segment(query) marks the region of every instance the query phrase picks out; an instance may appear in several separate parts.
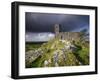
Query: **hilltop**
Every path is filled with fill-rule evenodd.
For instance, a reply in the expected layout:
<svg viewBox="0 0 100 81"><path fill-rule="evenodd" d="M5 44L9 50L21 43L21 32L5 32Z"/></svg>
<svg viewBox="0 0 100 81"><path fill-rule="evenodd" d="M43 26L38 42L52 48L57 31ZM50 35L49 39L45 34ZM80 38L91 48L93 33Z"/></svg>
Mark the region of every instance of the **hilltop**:
<svg viewBox="0 0 100 81"><path fill-rule="evenodd" d="M63 66L76 66L85 65L89 65L89 42L79 40L79 39L74 41L70 40L65 40L57 38L53 38L55 39L52 39L47 42L40 45L35 46L37 45L34 44L30 45L26 45L28 46L27 49L29 49L30 46L31 48L31 50L28 50L26 52L25 58L26 66L27 68L36 67L56 67L60 66L58 67Z"/></svg>

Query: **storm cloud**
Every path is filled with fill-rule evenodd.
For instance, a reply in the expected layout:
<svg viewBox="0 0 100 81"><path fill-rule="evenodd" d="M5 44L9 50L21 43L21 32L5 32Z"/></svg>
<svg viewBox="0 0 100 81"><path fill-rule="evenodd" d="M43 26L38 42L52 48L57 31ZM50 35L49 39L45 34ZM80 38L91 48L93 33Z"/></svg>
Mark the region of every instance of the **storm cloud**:
<svg viewBox="0 0 100 81"><path fill-rule="evenodd" d="M74 32L72 31L76 32L79 32L81 30L87 28L85 29L89 29L89 16L87 15L78 15L64 14L58 14L44 13L38 13L26 12L25 15L25 21L26 25L25 23L26 28L26 32L54 32L54 25L56 24L60 24L61 28L61 31L66 32Z"/></svg>
<svg viewBox="0 0 100 81"><path fill-rule="evenodd" d="M44 42L49 40L53 38L54 38L55 35L54 30L54 25L56 24L60 24L60 31L63 32L80 32L85 29L88 31L89 34L89 16L87 15L79 15L63 14L59 14L43 13L38 13L26 12L25 15L25 25L26 31L25 38L26 42Z"/></svg>

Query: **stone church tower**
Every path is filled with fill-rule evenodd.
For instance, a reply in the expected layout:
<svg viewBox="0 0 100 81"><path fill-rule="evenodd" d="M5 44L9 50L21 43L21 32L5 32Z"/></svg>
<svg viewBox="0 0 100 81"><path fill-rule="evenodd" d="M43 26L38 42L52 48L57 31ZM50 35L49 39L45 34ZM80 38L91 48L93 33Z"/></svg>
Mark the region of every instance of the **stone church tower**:
<svg viewBox="0 0 100 81"><path fill-rule="evenodd" d="M54 29L55 33L55 37L57 37L59 34L59 24L55 24Z"/></svg>
<svg viewBox="0 0 100 81"><path fill-rule="evenodd" d="M55 24L54 29L55 27L55 34L59 34L59 24Z"/></svg>

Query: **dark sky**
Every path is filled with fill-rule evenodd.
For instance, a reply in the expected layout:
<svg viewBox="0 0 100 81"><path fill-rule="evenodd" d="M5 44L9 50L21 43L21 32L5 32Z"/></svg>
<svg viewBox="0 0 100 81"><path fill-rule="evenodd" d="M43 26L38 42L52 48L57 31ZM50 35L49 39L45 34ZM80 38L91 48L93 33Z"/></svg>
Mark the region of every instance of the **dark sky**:
<svg viewBox="0 0 100 81"><path fill-rule="evenodd" d="M60 24L61 26L61 31L66 32L78 32L83 29L89 29L89 16L87 15L78 15L64 14L58 14L44 13L38 13L26 12L25 15L26 20L25 18L26 26L26 32L54 32L54 25L56 24Z"/></svg>

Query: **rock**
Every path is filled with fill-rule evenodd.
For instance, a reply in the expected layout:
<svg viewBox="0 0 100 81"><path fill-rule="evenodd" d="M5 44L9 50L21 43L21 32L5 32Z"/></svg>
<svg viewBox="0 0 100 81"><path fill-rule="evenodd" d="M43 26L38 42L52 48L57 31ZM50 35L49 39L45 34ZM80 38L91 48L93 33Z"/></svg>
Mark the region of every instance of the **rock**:
<svg viewBox="0 0 100 81"><path fill-rule="evenodd" d="M25 58L26 65L29 65L30 64L41 55L43 54L43 51L40 49L36 49L38 50L31 50L27 52L26 51Z"/></svg>
<svg viewBox="0 0 100 81"><path fill-rule="evenodd" d="M57 62L55 63L55 67L58 67L59 66Z"/></svg>
<svg viewBox="0 0 100 81"><path fill-rule="evenodd" d="M73 52L74 51L77 49L74 45L71 45L70 48Z"/></svg>
<svg viewBox="0 0 100 81"><path fill-rule="evenodd" d="M50 63L52 63L50 58L48 61Z"/></svg>
<svg viewBox="0 0 100 81"><path fill-rule="evenodd" d="M46 59L44 62L44 67L48 66L49 63Z"/></svg>
<svg viewBox="0 0 100 81"><path fill-rule="evenodd" d="M80 63L79 61L79 65L82 65L81 61Z"/></svg>
<svg viewBox="0 0 100 81"><path fill-rule="evenodd" d="M58 53L56 52L53 57L54 62L55 64L58 60Z"/></svg>
<svg viewBox="0 0 100 81"><path fill-rule="evenodd" d="M65 45L64 49L65 48L67 50L71 49L70 48L70 45Z"/></svg>

